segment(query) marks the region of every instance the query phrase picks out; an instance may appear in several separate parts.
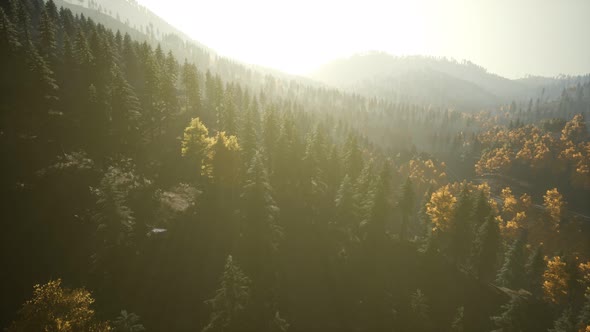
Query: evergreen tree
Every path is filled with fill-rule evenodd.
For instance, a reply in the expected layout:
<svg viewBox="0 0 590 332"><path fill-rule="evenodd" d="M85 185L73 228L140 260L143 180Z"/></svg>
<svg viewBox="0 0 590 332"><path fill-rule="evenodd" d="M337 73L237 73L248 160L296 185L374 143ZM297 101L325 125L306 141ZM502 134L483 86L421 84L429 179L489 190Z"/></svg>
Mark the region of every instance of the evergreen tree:
<svg viewBox="0 0 590 332"><path fill-rule="evenodd" d="M427 298L419 288L411 296L410 309L411 307L411 330L419 332L424 331L428 331L432 328L432 324L430 320L430 309Z"/></svg>
<svg viewBox="0 0 590 332"><path fill-rule="evenodd" d="M559 318L555 321L552 328L547 331L549 332L576 332L575 325L573 322L573 315L571 309L572 308L566 308L562 313Z"/></svg>
<svg viewBox="0 0 590 332"><path fill-rule="evenodd" d="M335 197L335 206L336 212L335 223L344 229L350 229L353 227L355 218L354 199L354 190L351 178L347 175L345 175Z"/></svg>
<svg viewBox="0 0 590 332"><path fill-rule="evenodd" d="M504 263L497 275L496 282L501 286L502 286L514 289L518 289L525 286L525 266L526 262L524 248L525 243L524 236L520 235L508 249L506 253Z"/></svg>
<svg viewBox="0 0 590 332"><path fill-rule="evenodd" d="M259 145L258 138L258 133L256 124L260 121L259 114L257 108L257 103L253 102L251 106L247 108L242 127L240 136L242 143L242 155L245 160L251 160L254 156Z"/></svg>
<svg viewBox="0 0 590 332"><path fill-rule="evenodd" d="M466 186L465 185L458 198L456 206L454 210L451 225L451 239L450 247L452 256L459 262L462 262L469 253L469 247L472 242L472 235L471 214L473 209L470 195Z"/></svg>
<svg viewBox="0 0 590 332"><path fill-rule="evenodd" d="M465 331L464 324L464 307L458 307L455 316L452 322L451 328L451 332L463 332Z"/></svg>
<svg viewBox="0 0 590 332"><path fill-rule="evenodd" d="M498 253L501 240L499 226L493 215L489 215L486 222L483 223L479 228L475 239L471 265L474 269L478 277L482 280L489 281L494 277L494 273L496 270L496 265L498 258Z"/></svg>
<svg viewBox="0 0 590 332"><path fill-rule="evenodd" d="M278 225L277 220L278 209L272 195L272 189L270 185L266 171L264 167L260 153L256 153L250 163L241 195L242 235L245 256L256 261L255 267L249 272L255 280L259 277L263 269L270 263L273 252L277 249L282 233L282 228Z"/></svg>
<svg viewBox="0 0 590 332"><path fill-rule="evenodd" d="M413 212L415 204L415 196L413 188L412 182L409 177L408 177L400 189L400 193L398 203L398 207L402 218L400 232L400 237L403 241L407 236L407 231L409 219Z"/></svg>
<svg viewBox="0 0 590 332"><path fill-rule="evenodd" d="M201 104L201 99L199 87L198 73L195 65L189 63L185 60L182 70L182 83L185 89L186 101L186 110L190 117L198 117L199 115Z"/></svg>
<svg viewBox="0 0 590 332"><path fill-rule="evenodd" d="M359 175L363 167L362 153L358 144L357 137L352 134L350 134L348 138L344 147L343 156L344 172L350 176L354 179Z"/></svg>
<svg viewBox="0 0 590 332"><path fill-rule="evenodd" d="M57 60L57 47L55 22L50 16L49 12L46 10L44 10L41 18L39 30L40 38L40 43L39 51L41 56L49 63L55 64Z"/></svg>
<svg viewBox="0 0 590 332"><path fill-rule="evenodd" d="M221 287L218 289L214 298L207 301L212 309L208 324L203 328L202 332L225 331L246 331L247 312L251 294L250 286L252 281L245 275L230 255L227 258L221 282Z"/></svg>
<svg viewBox="0 0 590 332"><path fill-rule="evenodd" d="M479 191L477 198L474 203L474 207L472 217L474 223L475 231L482 224L487 221L488 216L491 214L492 210L485 193L483 191Z"/></svg>
<svg viewBox="0 0 590 332"><path fill-rule="evenodd" d="M502 311L499 316L494 316L490 318L498 328L495 332L520 332L525 330L524 327L527 320L526 313L526 306L523 300L518 296L514 295L509 302L501 306Z"/></svg>
<svg viewBox="0 0 590 332"><path fill-rule="evenodd" d="M542 250L542 245L538 245L529 257L529 259L525 267L527 284L529 289L533 295L537 297L541 297L543 293L543 287L542 289L543 279L543 274L545 270L546 266Z"/></svg>

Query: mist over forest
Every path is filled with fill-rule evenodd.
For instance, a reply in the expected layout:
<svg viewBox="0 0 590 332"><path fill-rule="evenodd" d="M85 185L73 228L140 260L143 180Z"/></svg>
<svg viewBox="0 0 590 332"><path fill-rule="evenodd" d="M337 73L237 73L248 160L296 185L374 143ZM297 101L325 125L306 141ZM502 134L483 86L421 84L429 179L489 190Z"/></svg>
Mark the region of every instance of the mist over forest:
<svg viewBox="0 0 590 332"><path fill-rule="evenodd" d="M0 152L3 157L0 185L0 328L7 332L200 331L204 332L369 331L461 332L590 332L590 74L506 78L468 60L426 55L394 55L377 50L334 59L303 76L221 55L134 0L0 0Z"/></svg>

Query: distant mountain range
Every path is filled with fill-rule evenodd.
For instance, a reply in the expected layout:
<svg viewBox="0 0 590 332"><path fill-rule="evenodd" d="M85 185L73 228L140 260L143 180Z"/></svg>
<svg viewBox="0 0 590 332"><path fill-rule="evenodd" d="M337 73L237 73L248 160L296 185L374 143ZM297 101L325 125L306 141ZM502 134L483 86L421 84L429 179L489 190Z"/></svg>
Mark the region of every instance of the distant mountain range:
<svg viewBox="0 0 590 332"><path fill-rule="evenodd" d="M275 70L222 57L213 50L193 39L134 0L55 0L57 5L69 8L111 28L129 34L136 40L144 40L154 45L161 44L164 50L171 50L178 59L186 59L194 63L203 71L210 70L220 75L225 79L242 83L255 89L268 83L269 76L281 80L286 84L292 81L305 85L317 87L323 85L370 97L377 97L396 102L405 102L451 108L466 111L475 111L509 104L513 101L527 103L529 99L549 101L559 98L564 88L580 83L590 81L590 76L560 77L551 78L534 76L513 80L490 73L485 69L468 61L459 62L451 59L420 56L397 57L381 52L371 52L333 61L321 67L307 78L288 74Z"/></svg>
<svg viewBox="0 0 590 332"><path fill-rule="evenodd" d="M347 58L336 60L321 67L311 75L311 78L340 88L367 96L374 96L423 104L431 104L467 110L474 110L508 104L512 101L527 101L531 98L542 98L546 100L558 98L566 87L588 81L590 76L560 77L553 78L543 77L529 77L513 80L490 73L482 67L467 61L459 62L451 59L419 56L396 57L382 52L371 52L364 54L360 54Z"/></svg>

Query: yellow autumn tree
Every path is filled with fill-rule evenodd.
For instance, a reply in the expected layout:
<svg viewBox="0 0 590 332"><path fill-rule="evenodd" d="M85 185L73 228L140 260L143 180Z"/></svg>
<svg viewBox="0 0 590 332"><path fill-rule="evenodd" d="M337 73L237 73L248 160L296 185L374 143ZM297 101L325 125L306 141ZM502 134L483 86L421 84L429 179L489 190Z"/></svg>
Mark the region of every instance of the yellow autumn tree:
<svg viewBox="0 0 590 332"><path fill-rule="evenodd" d="M558 191L556 187L552 189L548 190L544 196L544 206L553 224L555 229L558 229L561 221L563 217L565 210L565 203L562 195Z"/></svg>
<svg viewBox="0 0 590 332"><path fill-rule="evenodd" d="M182 156L189 159L201 173L206 173L204 161L209 154L210 149L214 142L213 138L209 137L207 127L202 123L198 117L192 119L189 126L185 128L183 138L181 145L181 150Z"/></svg>
<svg viewBox="0 0 590 332"><path fill-rule="evenodd" d="M501 230L502 234L506 237L513 238L517 236L519 231L525 227L526 217L526 212L522 211L523 212L517 212L512 219L508 220L505 224L501 224Z"/></svg>
<svg viewBox="0 0 590 332"><path fill-rule="evenodd" d="M25 302L19 313L19 319L14 321L7 332L26 332L30 331L49 332L104 332L111 331L110 323L98 321L95 317L95 313L91 306L94 300L89 292L83 288L79 289L74 289L62 288L61 283L61 278L42 285L35 285L32 299Z"/></svg>
<svg viewBox="0 0 590 332"><path fill-rule="evenodd" d="M547 261L547 268L543 275L543 289L545 298L550 302L558 304L563 302L568 293L567 281L569 278L566 268L566 263L558 255Z"/></svg>
<svg viewBox="0 0 590 332"><path fill-rule="evenodd" d="M412 159L407 164L400 167L400 173L404 176L409 177L416 186L418 193L423 193L430 187L437 187L447 183L447 175L445 171L446 166L444 162L437 163L430 159L425 160L419 159Z"/></svg>
<svg viewBox="0 0 590 332"><path fill-rule="evenodd" d="M485 152L475 166L477 175L482 175L486 173L498 173L509 169L511 165L514 158L514 154L511 150L506 147L501 147L503 148L498 148Z"/></svg>
<svg viewBox="0 0 590 332"><path fill-rule="evenodd" d="M517 206L518 202L514 195L513 196L512 191L510 187L507 187L501 190L501 197L503 201L503 212L506 214L511 216L515 214L517 210Z"/></svg>
<svg viewBox="0 0 590 332"><path fill-rule="evenodd" d="M442 231L446 230L450 227L450 223L457 199L449 190L449 185L445 185L432 193L430 200L426 205L426 212L433 224L433 231Z"/></svg>
<svg viewBox="0 0 590 332"><path fill-rule="evenodd" d="M213 142L208 154L206 163L204 166L205 173L213 179L217 184L228 185L236 181L239 174L239 170L240 152L241 148L235 135L228 135L224 132L218 132Z"/></svg>
<svg viewBox="0 0 590 332"><path fill-rule="evenodd" d="M589 261L585 263L580 263L579 267L580 273L582 277L580 281L585 288L586 295L590 297L590 261Z"/></svg>
<svg viewBox="0 0 590 332"><path fill-rule="evenodd" d="M565 142L566 141L570 141L576 144L581 142L588 138L588 132L583 114L577 114L571 120L567 122L562 131L561 136L561 140Z"/></svg>

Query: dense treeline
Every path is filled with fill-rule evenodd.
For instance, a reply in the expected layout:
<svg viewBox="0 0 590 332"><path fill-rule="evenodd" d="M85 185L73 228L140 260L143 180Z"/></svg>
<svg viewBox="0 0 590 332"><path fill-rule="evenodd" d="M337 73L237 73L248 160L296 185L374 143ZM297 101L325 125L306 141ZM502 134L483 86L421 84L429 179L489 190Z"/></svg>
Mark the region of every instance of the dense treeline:
<svg viewBox="0 0 590 332"><path fill-rule="evenodd" d="M465 136L463 131L479 121L465 114L390 103L269 78L263 86L244 85L198 68L191 61L179 61L172 53L113 31L67 9L58 9L52 1L14 0L0 2L0 88L0 147L3 155L1 256L2 295L0 323L11 331L288 331L372 331L391 330L432 331L540 331L553 327L553 331L584 331L588 325L590 270L587 252L561 251L553 242L542 246L548 235L523 224L524 216L538 215L542 229L567 229L564 201L557 190L546 193L545 210L535 212L528 197L515 198L508 190L502 192L500 207L488 185L449 181L444 163L426 153L417 153L417 147L447 156L461 153Z"/></svg>

